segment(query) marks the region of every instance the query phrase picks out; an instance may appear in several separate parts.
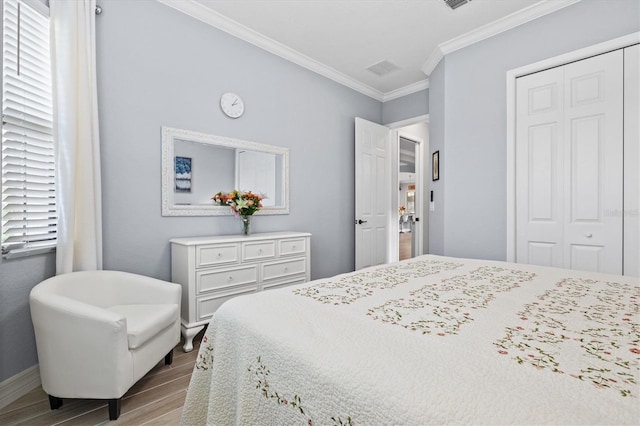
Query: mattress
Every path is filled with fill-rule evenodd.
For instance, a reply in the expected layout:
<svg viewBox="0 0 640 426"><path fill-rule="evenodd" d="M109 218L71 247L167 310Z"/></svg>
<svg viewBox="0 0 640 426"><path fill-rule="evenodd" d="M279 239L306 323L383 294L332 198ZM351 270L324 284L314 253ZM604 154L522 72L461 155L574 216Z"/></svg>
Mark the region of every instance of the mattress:
<svg viewBox="0 0 640 426"><path fill-rule="evenodd" d="M183 410L183 425L259 424L263 425L324 424L397 425L442 424L639 424L640 420L640 338L639 309L640 287L638 279L536 266L425 255L398 263L383 265L295 286L238 297L223 304L214 315L201 344Z"/></svg>

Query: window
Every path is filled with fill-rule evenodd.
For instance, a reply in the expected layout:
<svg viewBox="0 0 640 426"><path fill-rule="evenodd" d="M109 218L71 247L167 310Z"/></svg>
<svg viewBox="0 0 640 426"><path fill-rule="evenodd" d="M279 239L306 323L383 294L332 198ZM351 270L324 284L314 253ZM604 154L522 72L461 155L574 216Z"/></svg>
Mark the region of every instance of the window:
<svg viewBox="0 0 640 426"><path fill-rule="evenodd" d="M52 94L48 8L38 0L3 0L2 138L1 142L2 154L2 254L6 257L52 249L55 245L57 220L56 211L54 153L52 121Z"/></svg>

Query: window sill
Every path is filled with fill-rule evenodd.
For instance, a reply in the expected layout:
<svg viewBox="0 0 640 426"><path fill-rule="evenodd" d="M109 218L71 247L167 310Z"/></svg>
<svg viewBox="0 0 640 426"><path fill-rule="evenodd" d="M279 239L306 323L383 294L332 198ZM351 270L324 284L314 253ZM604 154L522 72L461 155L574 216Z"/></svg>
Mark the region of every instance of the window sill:
<svg viewBox="0 0 640 426"><path fill-rule="evenodd" d="M36 247L19 249L15 249L8 252L2 254L2 258L7 260L26 257L35 255L44 254L57 251L55 246L46 246L44 247Z"/></svg>

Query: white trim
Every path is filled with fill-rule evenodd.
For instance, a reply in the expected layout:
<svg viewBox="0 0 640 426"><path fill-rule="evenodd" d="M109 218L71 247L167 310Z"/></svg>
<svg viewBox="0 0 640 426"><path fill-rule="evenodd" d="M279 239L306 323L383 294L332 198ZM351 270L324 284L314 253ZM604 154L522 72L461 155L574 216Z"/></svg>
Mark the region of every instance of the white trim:
<svg viewBox="0 0 640 426"><path fill-rule="evenodd" d="M511 70L507 71L506 82L507 86L506 91L506 116L507 120L506 149L507 158L506 203L507 212L506 223L507 227L506 258L507 262L515 262L516 254L516 220L515 211L516 207L515 184L515 166L516 98L516 79L519 77L562 65L614 50L623 48L640 43L640 31L631 34L573 51Z"/></svg>
<svg viewBox="0 0 640 426"><path fill-rule="evenodd" d="M37 364L7 379L0 383L0 410L14 401L18 399L32 390L40 386L41 382L39 368Z"/></svg>
<svg viewBox="0 0 640 426"><path fill-rule="evenodd" d="M425 79L392 91L383 94L382 98L382 102L384 102L412 94L429 88L429 79Z"/></svg>
<svg viewBox="0 0 640 426"><path fill-rule="evenodd" d="M334 81L379 101L383 101L383 93L311 58L247 27L192 0L157 0L164 4L223 31L291 62L317 73Z"/></svg>
<svg viewBox="0 0 640 426"><path fill-rule="evenodd" d="M385 124L385 126L391 129L396 129L420 123L429 123L429 114L422 115L403 120L391 123Z"/></svg>
<svg viewBox="0 0 640 426"><path fill-rule="evenodd" d="M439 44L435 49L434 49L428 57L426 61L421 69L423 73L429 76L444 57L444 54Z"/></svg>
<svg viewBox="0 0 640 426"><path fill-rule="evenodd" d="M504 32L521 25L581 1L581 0L544 0L492 22L474 30L445 42L439 44L429 56L422 68L422 70L426 75L430 75L443 57L448 54Z"/></svg>

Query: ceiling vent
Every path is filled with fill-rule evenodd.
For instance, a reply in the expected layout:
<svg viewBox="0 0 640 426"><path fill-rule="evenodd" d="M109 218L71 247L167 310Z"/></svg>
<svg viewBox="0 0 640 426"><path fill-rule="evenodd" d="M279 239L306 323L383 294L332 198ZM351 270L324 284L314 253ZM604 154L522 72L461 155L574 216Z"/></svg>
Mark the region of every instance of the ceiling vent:
<svg viewBox="0 0 640 426"><path fill-rule="evenodd" d="M386 75L401 68L387 60L382 61L377 63L367 68L371 72L381 77Z"/></svg>
<svg viewBox="0 0 640 426"><path fill-rule="evenodd" d="M472 0L444 0L444 1L451 9L455 9L461 6L470 2Z"/></svg>

